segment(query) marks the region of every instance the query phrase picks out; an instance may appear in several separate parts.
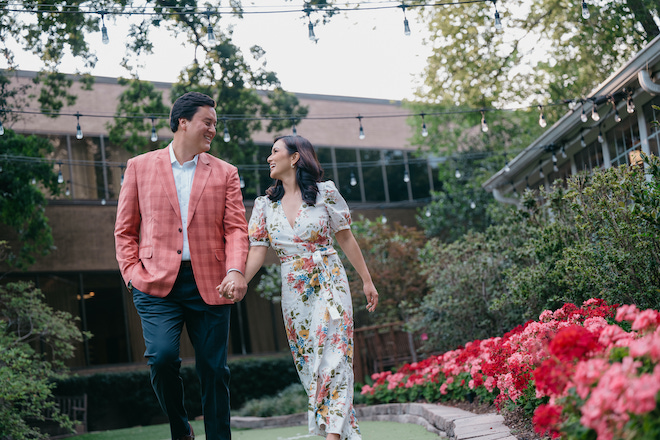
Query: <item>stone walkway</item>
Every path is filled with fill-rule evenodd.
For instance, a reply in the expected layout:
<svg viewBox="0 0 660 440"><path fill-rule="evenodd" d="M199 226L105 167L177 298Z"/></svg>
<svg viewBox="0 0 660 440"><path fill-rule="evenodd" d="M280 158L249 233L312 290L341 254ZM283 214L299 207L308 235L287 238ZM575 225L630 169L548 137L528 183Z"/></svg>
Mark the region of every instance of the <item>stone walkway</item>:
<svg viewBox="0 0 660 440"><path fill-rule="evenodd" d="M440 437L458 440L517 440L504 424L503 416L496 414L476 414L456 408L432 404L408 403L406 404L390 404L361 407L356 408L359 421L382 421L415 424L423 426ZM254 417L231 417L231 428L258 429L307 425L307 414L295 414L291 415L266 418Z"/></svg>

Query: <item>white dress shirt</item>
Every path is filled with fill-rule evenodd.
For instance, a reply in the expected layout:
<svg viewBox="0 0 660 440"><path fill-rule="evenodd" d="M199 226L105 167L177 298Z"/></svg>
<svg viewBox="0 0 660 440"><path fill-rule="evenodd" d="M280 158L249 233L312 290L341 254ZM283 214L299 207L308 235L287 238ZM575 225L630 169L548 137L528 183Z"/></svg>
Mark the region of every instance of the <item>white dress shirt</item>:
<svg viewBox="0 0 660 440"><path fill-rule="evenodd" d="M183 240L182 261L191 261L188 238L187 225L188 210L191 191L196 167L198 160L198 155L195 155L193 159L182 164L179 163L174 153L172 144L170 142L169 149L173 175L176 187L181 216L183 233Z"/></svg>

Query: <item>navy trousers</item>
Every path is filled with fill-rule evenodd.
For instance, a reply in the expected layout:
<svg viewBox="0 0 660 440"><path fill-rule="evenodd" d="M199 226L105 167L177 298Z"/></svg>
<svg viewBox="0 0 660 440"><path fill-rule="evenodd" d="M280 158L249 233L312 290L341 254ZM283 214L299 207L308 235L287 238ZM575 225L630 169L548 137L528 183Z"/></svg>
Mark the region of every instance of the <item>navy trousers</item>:
<svg viewBox="0 0 660 440"><path fill-rule="evenodd" d="M196 370L200 381L206 439L211 440L231 440L229 388L230 373L227 364L227 350L230 320L230 305L211 306L205 303L198 292L191 267L182 267L172 290L165 298L155 297L133 288L133 300L141 320L146 349L145 354L151 369L151 382L161 407L169 419L173 440L189 434L188 416L184 404L184 390L181 376L180 339L184 322L195 351Z"/></svg>

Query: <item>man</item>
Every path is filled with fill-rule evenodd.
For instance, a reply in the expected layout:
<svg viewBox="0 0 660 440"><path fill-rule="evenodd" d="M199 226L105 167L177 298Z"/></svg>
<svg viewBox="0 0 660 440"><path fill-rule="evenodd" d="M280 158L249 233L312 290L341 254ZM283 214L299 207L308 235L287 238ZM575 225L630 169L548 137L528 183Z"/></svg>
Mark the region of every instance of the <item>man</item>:
<svg viewBox="0 0 660 440"><path fill-rule="evenodd" d="M124 280L133 295L134 303L141 319L152 385L163 410L169 418L172 440L193 440L194 436L184 405L184 393L180 370L179 343L184 322L195 351L196 368L200 379L206 438L210 440L227 440L231 439L229 401L227 351L231 303L242 299L248 289L243 275L248 246L247 225L237 169L233 166L208 154L216 129L217 118L214 99L200 93L190 92L177 99L171 110L170 118L173 140L167 148L140 155L128 161L119 198L115 228L116 257ZM222 298L215 287L225 279L234 285L233 298Z"/></svg>

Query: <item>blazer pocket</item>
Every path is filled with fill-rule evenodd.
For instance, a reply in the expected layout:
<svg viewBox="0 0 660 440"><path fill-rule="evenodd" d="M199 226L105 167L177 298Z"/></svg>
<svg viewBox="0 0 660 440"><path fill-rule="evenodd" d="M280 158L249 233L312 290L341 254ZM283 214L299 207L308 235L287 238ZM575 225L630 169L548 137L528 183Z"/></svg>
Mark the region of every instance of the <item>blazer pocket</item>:
<svg viewBox="0 0 660 440"><path fill-rule="evenodd" d="M153 246L146 246L144 247L140 247L138 252L138 256L140 260L145 259L149 259L153 257Z"/></svg>
<svg viewBox="0 0 660 440"><path fill-rule="evenodd" d="M224 248L220 249L215 249L214 251L215 257L218 262L225 263L226 259L225 250Z"/></svg>

